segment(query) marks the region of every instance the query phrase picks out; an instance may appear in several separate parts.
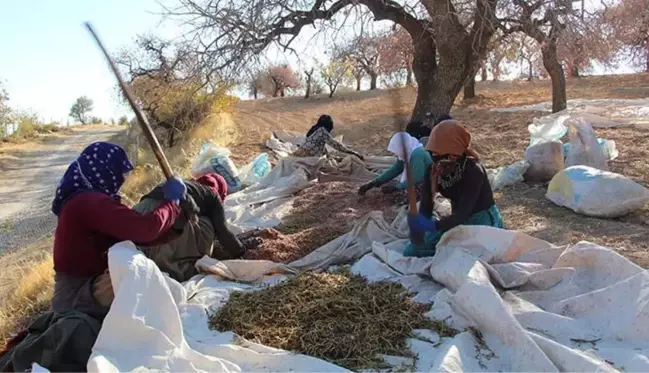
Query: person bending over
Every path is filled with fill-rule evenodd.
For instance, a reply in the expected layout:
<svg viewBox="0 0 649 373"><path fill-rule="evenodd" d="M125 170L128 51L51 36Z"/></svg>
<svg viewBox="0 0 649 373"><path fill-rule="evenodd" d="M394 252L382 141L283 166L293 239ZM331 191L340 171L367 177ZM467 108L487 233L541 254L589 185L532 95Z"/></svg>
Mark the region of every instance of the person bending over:
<svg viewBox="0 0 649 373"><path fill-rule="evenodd" d="M144 247L145 254L159 266L160 270L167 273L180 283L199 273L195 266L196 261L206 255L219 260L241 258L245 252L245 248L237 237L227 227L224 208L222 202L227 195L227 185L225 179L217 173L211 173L194 180L185 180L188 196L187 200L194 204L199 218L192 221L181 215L173 226L182 233L178 238L161 245ZM164 185L155 188L141 199L134 209L142 213L150 213L164 203ZM220 245L220 250L215 247L216 239Z"/></svg>
<svg viewBox="0 0 649 373"><path fill-rule="evenodd" d="M407 186L406 179L406 173L404 165L402 144L405 145L407 155L413 181L419 194L425 177L426 170L432 163L432 157L417 140L406 132L398 132L390 139L387 150L397 156L397 161L387 170L382 174L373 180L361 186L358 191L359 195L363 195L370 189L384 185L399 176L399 181L391 188L383 188L383 192L387 193L395 189L401 190L405 190Z"/></svg>
<svg viewBox="0 0 649 373"><path fill-rule="evenodd" d="M340 152L353 155L363 160L363 156L359 153L349 148L332 137L331 133L334 126L332 118L328 115L321 115L314 126L311 127L307 133L305 142L291 155L298 157L320 157L327 154L326 145L328 145Z"/></svg>
<svg viewBox="0 0 649 373"><path fill-rule="evenodd" d="M184 198L186 188L182 180L175 178L168 180L163 187L165 201L150 214L142 214L120 203L118 192L124 181L126 173L133 169L124 150L120 146L106 142L95 142L86 147L79 156L67 169L58 186L52 205L52 211L58 218L54 239L53 255L55 275L55 288L51 306L53 312L60 313L73 310L80 311L101 319L105 316L114 297L109 275L107 254L110 247L119 242L128 240L140 244L165 241L173 238L176 233L170 229L181 213L178 201Z"/></svg>
<svg viewBox="0 0 649 373"><path fill-rule="evenodd" d="M468 131L455 120L446 120L439 123L432 131L426 149L432 153L433 163L427 170L421 199L420 214L408 218L409 227L412 233L424 234L425 243L419 246L408 243L403 256L425 257L434 255L437 244L444 233L459 225L482 225L503 228L501 213L495 203L492 191L485 168L479 161L479 155L470 148L471 137ZM438 219L432 217L434 198L437 192L451 201L452 215Z"/></svg>

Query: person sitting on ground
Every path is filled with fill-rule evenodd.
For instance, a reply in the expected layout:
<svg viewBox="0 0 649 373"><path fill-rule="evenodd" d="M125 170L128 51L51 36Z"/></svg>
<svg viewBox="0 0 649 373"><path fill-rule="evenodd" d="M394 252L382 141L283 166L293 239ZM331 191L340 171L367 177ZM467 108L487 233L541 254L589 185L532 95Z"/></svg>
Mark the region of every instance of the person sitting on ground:
<svg viewBox="0 0 649 373"><path fill-rule="evenodd" d="M406 127L406 131L412 136L419 140L423 147L427 144L432 128L442 121L453 119L447 114L443 114L435 118L432 114L428 113L425 121L413 121L409 123Z"/></svg>
<svg viewBox="0 0 649 373"><path fill-rule="evenodd" d="M503 228L503 222L500 212L494 201L493 194L485 168L479 161L479 156L470 146L471 136L465 128L454 120L445 120L436 125L432 131L426 149L432 153L433 163L427 170L421 200L420 213L415 216L408 216L408 223L412 234L424 234L425 243L417 247L409 242L404 252L404 256L426 257L434 255L436 246L443 233L459 225L482 225ZM452 215L439 219L432 217L434 197L438 191L451 202Z"/></svg>
<svg viewBox="0 0 649 373"><path fill-rule="evenodd" d="M424 146L427 144L421 139L426 139L426 142L431 133L432 128L424 124L424 122L419 120L415 120L408 123L406 127L406 132L411 136L418 140Z"/></svg>
<svg viewBox="0 0 649 373"><path fill-rule="evenodd" d="M405 190L407 186L406 179L406 173L404 165L402 143L405 145L412 177L417 190L420 191L422 185L425 177L426 170L432 163L432 157L417 140L406 132L398 132L391 137L387 150L397 156L397 161L387 170L382 174L373 180L363 185L359 189L358 194L362 196L370 189L381 186L384 193L388 193L397 190ZM385 185L398 176L400 176L399 181L394 185Z"/></svg>
<svg viewBox="0 0 649 373"><path fill-rule="evenodd" d="M182 212L178 202L186 195L186 187L180 178L172 178L163 185L165 202L149 214L144 215L120 203L118 192L125 179L125 175L133 169L124 150L117 145L106 142L95 142L86 147L79 156L67 169L58 186L52 205L52 211L58 218L54 239L53 257L55 274L54 292L51 307L56 314L76 310L102 320L108 311L114 296L110 279L107 254L110 247L119 242L129 240L141 244L172 239L176 233L170 229Z"/></svg>
<svg viewBox="0 0 649 373"><path fill-rule="evenodd" d="M299 157L320 157L328 154L325 145L329 145L337 151L353 155L363 160L363 156L357 152L349 148L335 139L331 134L334 126L333 119L328 115L321 115L315 125L311 127L307 133L305 142L292 154L292 156Z"/></svg>
<svg viewBox="0 0 649 373"><path fill-rule="evenodd" d="M177 238L164 244L153 247L148 246L143 249L145 255L156 263L160 270L167 273L177 281L184 282L199 273L194 264L205 255L220 260L241 258L245 252L245 248L237 237L227 227L224 208L222 202L227 195L227 184L224 178L215 172L200 177L194 180L185 180L188 196L187 200L193 201L196 205L199 218L192 222L183 216L179 217L174 225L182 234ZM142 197L140 201L133 209L145 214L150 213L164 203L164 184L155 188L148 194ZM220 248L215 247L215 239L220 244Z"/></svg>

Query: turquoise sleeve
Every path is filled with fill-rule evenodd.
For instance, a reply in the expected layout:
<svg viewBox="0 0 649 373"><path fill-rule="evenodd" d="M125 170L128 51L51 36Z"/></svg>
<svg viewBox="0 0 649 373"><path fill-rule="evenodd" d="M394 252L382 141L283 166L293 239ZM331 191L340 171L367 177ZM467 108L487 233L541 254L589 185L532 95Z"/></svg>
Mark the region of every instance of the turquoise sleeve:
<svg viewBox="0 0 649 373"><path fill-rule="evenodd" d="M393 179L402 173L404 169L404 162L398 159L389 169L384 172L374 180L375 184L381 185Z"/></svg>
<svg viewBox="0 0 649 373"><path fill-rule="evenodd" d="M425 177L426 171L432 163L432 158L428 152L420 148L413 152L410 159L410 165L414 184L419 184L423 182Z"/></svg>

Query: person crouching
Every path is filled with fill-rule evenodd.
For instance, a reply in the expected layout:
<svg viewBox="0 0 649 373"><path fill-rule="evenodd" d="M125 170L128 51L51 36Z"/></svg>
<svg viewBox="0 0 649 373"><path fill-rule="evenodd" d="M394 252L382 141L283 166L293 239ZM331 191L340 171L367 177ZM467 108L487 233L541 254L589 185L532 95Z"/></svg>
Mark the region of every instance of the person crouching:
<svg viewBox="0 0 649 373"><path fill-rule="evenodd" d="M503 228L503 221L499 210L495 203L486 170L479 160L479 156L470 146L471 136L467 130L455 120L444 120L433 128L426 149L432 154L433 162L426 172L419 215L408 217L408 224L411 231L425 236L425 243L417 247L409 243L404 252L404 256L426 257L434 255L437 244L444 233L459 225L482 225ZM451 201L452 215L438 219L432 217L434 198L437 192Z"/></svg>

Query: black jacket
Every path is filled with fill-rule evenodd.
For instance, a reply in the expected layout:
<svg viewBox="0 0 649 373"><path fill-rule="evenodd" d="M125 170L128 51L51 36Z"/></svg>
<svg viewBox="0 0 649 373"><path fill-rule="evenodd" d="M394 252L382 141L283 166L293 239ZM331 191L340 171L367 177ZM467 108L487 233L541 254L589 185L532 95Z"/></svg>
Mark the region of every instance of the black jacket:
<svg viewBox="0 0 649 373"><path fill-rule="evenodd" d="M449 216L441 218L438 224L439 231L446 231L464 223L470 216L478 212L487 210L495 204L491 187L486 171L483 165L473 159L469 158L466 163L465 169L462 178L456 183L448 188L443 188L439 184L438 191L441 195L450 200L453 213ZM426 175L424 181L424 190L421 197L420 212L429 219L432 215L434 204L431 194L431 190L430 173L434 164L426 170Z"/></svg>
<svg viewBox="0 0 649 373"><path fill-rule="evenodd" d="M199 215L210 218L215 231L216 237L223 248L230 258L240 258L246 250L240 241L227 227L223 205L218 195L208 187L197 182L193 181L184 181L187 188L187 194L192 198L199 210ZM158 186L141 199L149 198L158 200L162 200L164 197L162 186ZM181 215L174 225L176 229L180 226L181 230L187 222L186 216Z"/></svg>

